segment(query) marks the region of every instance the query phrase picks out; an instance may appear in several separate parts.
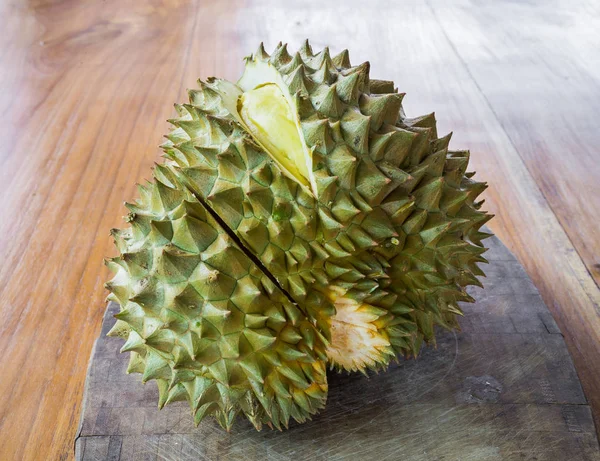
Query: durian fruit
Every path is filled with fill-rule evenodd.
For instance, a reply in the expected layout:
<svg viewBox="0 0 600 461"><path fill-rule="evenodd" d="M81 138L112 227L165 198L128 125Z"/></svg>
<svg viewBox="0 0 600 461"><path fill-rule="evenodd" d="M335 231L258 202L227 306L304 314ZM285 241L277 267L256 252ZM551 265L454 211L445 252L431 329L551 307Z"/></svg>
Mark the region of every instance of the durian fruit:
<svg viewBox="0 0 600 461"><path fill-rule="evenodd" d="M472 301L464 287L479 283L476 277L483 274L476 263L484 262L482 240L489 235L479 230L491 217L476 199L487 185L474 181L472 173L467 173L468 151L448 151L450 135L438 139L434 114L407 119L401 106L403 95L397 92L392 81L370 79L368 62L351 67L347 50L332 58L327 47L315 55L307 41L293 57L281 43L269 57L262 46L247 59L244 74L236 84L213 77L189 92L189 104L176 105L179 117L169 121L174 126L163 146L167 162L155 184L164 183L198 205L267 280L275 286L269 292L282 294L301 314L303 324L311 325L319 339L308 343L315 364L324 358L331 367L353 371L384 368L400 355L416 357L423 342L434 342L434 326L457 328L456 316L462 314L457 302ZM118 299L122 306L138 305L131 276L110 287L119 286L123 293ZM185 369L193 374L225 384L193 360ZM174 214L153 215L148 201L136 206L161 222L173 220ZM149 306L134 309L165 310L167 299L153 298ZM141 250L153 244L134 236L131 245ZM324 380L314 374L304 377L323 391ZM289 415L301 421L319 405L311 401L310 411ZM260 420L268 423L274 410L265 408ZM270 382L263 382L263 391L275 395ZM287 419L274 419L271 423L287 425ZM195 313L202 322L206 314L200 309ZM243 407L234 405L232 410L247 413ZM168 289L176 298L179 287ZM271 361L273 374L280 365ZM271 319L271 311L261 314Z"/></svg>

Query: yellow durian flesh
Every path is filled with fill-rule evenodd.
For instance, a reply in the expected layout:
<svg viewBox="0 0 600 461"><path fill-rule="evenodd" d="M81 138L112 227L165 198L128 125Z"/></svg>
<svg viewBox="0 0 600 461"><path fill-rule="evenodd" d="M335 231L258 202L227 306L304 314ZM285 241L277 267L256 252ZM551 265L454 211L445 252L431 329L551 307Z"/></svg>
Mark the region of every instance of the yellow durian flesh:
<svg viewBox="0 0 600 461"><path fill-rule="evenodd" d="M306 150L301 141L295 115L292 111L287 99L279 87L273 83L266 83L243 93L238 100L238 112L251 134L278 162L284 166L295 179L306 187L310 187L310 174L306 160Z"/></svg>

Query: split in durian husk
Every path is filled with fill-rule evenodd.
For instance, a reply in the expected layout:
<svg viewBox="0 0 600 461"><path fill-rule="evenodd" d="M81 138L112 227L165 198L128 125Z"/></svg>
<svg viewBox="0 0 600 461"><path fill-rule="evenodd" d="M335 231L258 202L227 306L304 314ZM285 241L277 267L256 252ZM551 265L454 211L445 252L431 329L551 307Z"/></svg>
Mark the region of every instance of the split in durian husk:
<svg viewBox="0 0 600 461"><path fill-rule="evenodd" d="M197 422L209 413L228 429L236 413L244 413L258 428L263 422L285 427L291 417L301 422L323 406L326 392L325 364L350 371L384 368L399 355L417 355L423 342L434 342L434 327L456 328L460 301L473 301L464 289L483 274L476 264L484 261L481 226L492 217L481 210L477 197L486 187L467 173L468 151L448 151L450 135L438 139L434 114L408 119L401 108L402 96L389 81L369 79L369 63L351 67L346 50L332 58L327 48L315 54L307 43L292 57L281 44L270 57L262 47L246 60L245 72L237 85L218 78L199 83L199 89L189 91L190 103L176 106L179 117L170 121L173 127L163 147L167 160L130 214L132 229L115 233L121 255L110 264L118 270L108 289L123 308L116 330L134 344L132 370L158 380L162 403L176 399L189 399ZM219 302L244 312L252 297L234 298L237 289L264 298L250 314L264 318L264 325L235 315L218 324L208 337L201 329L193 343L165 317L180 297L194 296L187 321L205 323L214 312L201 307L213 303L202 294L202 284L221 288ZM203 237L190 231L184 242L174 236L183 203L193 203L207 224L239 259L244 256L244 272L227 273L228 257L213 256L223 250L192 243ZM232 343L237 349L257 327L274 342L260 356L261 381L248 370L256 365L249 356L236 356L225 346L213 346L215 363L225 363L218 371L201 356L208 341ZM191 251L195 259L172 260L175 279L161 275L163 255ZM199 399L191 385L192 376L213 390L208 400ZM186 350L185 375L189 380L178 383L176 355ZM213 281L207 258L224 261ZM170 339L156 347L151 340L157 330ZM154 363L160 363L165 376L153 376ZM126 259L146 259L142 268Z"/></svg>

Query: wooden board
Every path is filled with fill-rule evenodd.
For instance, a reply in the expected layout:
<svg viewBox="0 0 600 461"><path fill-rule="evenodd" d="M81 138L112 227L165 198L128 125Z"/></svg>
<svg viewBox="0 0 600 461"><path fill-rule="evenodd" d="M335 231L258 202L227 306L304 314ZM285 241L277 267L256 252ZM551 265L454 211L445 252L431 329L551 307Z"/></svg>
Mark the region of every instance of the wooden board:
<svg viewBox="0 0 600 461"><path fill-rule="evenodd" d="M259 433L248 423L240 420L229 435L211 419L194 428L188 403L180 402L157 410L158 393L153 381L143 386L139 374L125 375L129 354L119 354L123 340L104 336L113 324L118 305L111 303L106 312L101 335L96 343L87 376L86 393L76 446L76 459L88 461L111 460L351 460L373 458L379 460L467 461L534 460L600 461L600 452L591 413L561 334L531 281L517 261L497 238L488 239L490 264L484 290L476 288L470 290L478 301L472 305L466 305L460 333L442 332L436 349L427 347L418 359L391 366L389 371L369 376L329 373L330 389L327 408L310 422L302 425L294 424L285 432L265 430Z"/></svg>

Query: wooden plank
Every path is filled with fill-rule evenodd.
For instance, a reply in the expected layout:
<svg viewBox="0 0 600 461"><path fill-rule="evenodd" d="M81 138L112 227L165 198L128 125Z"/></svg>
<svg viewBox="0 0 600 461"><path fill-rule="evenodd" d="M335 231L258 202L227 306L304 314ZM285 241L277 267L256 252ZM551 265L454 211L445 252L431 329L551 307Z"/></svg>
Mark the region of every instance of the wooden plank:
<svg viewBox="0 0 600 461"><path fill-rule="evenodd" d="M389 459L424 460L507 460L518 459L590 461L600 459L600 451L591 414L563 339L533 284L515 259L495 237L490 242L490 276L484 281L486 289L475 288L469 291L479 300L473 305L466 304L461 333L442 332L436 349L427 347L417 360L404 361L385 372L365 377L359 374L329 373L329 398L325 410L304 425L292 424L290 429L281 433L265 429L259 433L248 422L238 421L231 434L227 434L211 418L195 429L188 403L178 402L159 411L156 407L159 395L153 381L143 386L140 375L125 375L129 353L119 354L123 339L105 337L115 320L111 317L120 309L114 302L110 304L91 360L77 446L77 459L85 461L159 459L195 460L199 459L272 460Z"/></svg>
<svg viewBox="0 0 600 461"><path fill-rule="evenodd" d="M449 2L429 0L435 15L456 52L477 84L568 236L596 283L600 283L600 234L597 229L597 218L600 214L600 156L598 150L600 139L597 120L600 108L600 5L596 1L578 0L572 2L535 0L526 2L497 2L485 4L471 0Z"/></svg>
<svg viewBox="0 0 600 461"><path fill-rule="evenodd" d="M0 311L0 341L2 376L0 383L0 459L38 459L42 452L48 460L71 457L89 351L98 330L104 309L104 282L109 276L101 261L114 251L107 231L121 222L123 199L135 193L134 183L148 176L171 111L169 101L185 95L185 85L193 84L192 78L182 82L190 63L209 68L215 57L189 56L190 47L205 34L217 34L208 22L199 34L194 27L194 15L215 16L211 6L196 9L188 3L158 2L151 6L136 2L111 1L84 5L79 2L40 3L28 8L10 5L12 34L2 34L2 107L10 119L0 156L3 160L0 235L2 307Z"/></svg>
<svg viewBox="0 0 600 461"><path fill-rule="evenodd" d="M597 3L584 0L573 2L552 1L496 2L484 5L470 0L447 2L430 0L431 10L452 46L452 53L463 62L465 80L469 76L475 81L481 104L490 108L489 121L498 120L507 136L505 152L493 152L494 158L475 158L475 163L490 181L494 204L508 204L499 216L508 226L501 228L498 218L493 226L517 254L538 286L565 335L596 417L596 425L600 426L600 310L599 270L600 238L596 219L600 212L600 158L598 151L600 136L596 121L600 108L600 67L600 9ZM507 175L536 186L531 188L506 179ZM516 201L511 194L512 188L519 188L524 194ZM497 170L497 161L505 160L505 167ZM476 143L472 148L477 154L479 150Z"/></svg>
<svg viewBox="0 0 600 461"><path fill-rule="evenodd" d="M242 59L262 39L271 47L283 39L295 46L309 36L317 47L330 44L334 52L348 46L355 62L371 59L373 77L395 79L403 92L407 91L406 105L409 115L437 110L442 131L455 129L454 148L470 147L480 176L490 181L489 209L498 215L491 226L517 254L545 298L565 334L589 398L598 409L599 367L593 359L598 357L598 319L592 308L597 301L597 290L534 180L444 34L430 7L403 0L391 5L385 1L330 3L313 0L297 6L268 0L205 2L156 1L151 4L129 0L94 2L20 2L5 0L0 3L1 17L7 17L0 38L0 113L4 115L0 130L0 185L0 253L4 258L0 270L0 394L0 459L37 459L42 452L49 460L70 457L81 401L87 360L101 321L105 292L101 284L109 277L101 258L114 254L107 230L121 224L122 200L135 196L133 183L147 177L168 117L172 116L171 102L183 100L186 87L192 87L196 78L217 75L235 80L241 71ZM593 40L592 34L584 32L594 25L594 14L578 15L581 27L572 40ZM589 75L596 62L591 47L579 47L581 69ZM591 100L577 100L587 112ZM548 163L561 162L561 158L547 157Z"/></svg>

